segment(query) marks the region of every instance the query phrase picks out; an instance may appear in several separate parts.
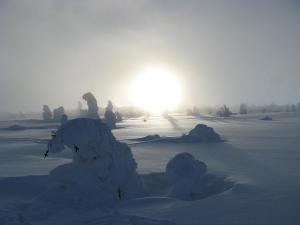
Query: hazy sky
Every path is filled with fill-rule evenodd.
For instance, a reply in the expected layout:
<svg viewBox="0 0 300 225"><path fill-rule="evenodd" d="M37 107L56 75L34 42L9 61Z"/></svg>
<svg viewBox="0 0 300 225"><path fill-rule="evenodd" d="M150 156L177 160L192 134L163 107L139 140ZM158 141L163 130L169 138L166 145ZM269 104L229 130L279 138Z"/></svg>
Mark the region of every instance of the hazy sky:
<svg viewBox="0 0 300 225"><path fill-rule="evenodd" d="M280 103L300 101L300 0L294 0L250 0L189 1L177 0L151 0L147 1L137 0L102 1L36 0L17 1L11 0L0 0L0 111L19 110L40 110L42 104L47 103L53 108L63 104L66 108L75 107L82 94L88 91L93 92L103 107L109 98L119 104L127 104L127 91L129 83L143 67L162 65L176 72L178 79L182 82L185 100L191 104L207 104L211 105L224 103L231 104L243 102L263 104L274 101Z"/></svg>

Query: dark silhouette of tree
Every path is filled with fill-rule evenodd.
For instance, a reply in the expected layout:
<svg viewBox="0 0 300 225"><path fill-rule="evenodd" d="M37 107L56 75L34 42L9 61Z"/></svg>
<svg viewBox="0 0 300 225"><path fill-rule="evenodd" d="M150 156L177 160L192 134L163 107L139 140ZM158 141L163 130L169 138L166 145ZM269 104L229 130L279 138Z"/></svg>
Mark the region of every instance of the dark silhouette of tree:
<svg viewBox="0 0 300 225"><path fill-rule="evenodd" d="M61 124L63 124L67 122L68 120L68 116L65 114L64 113L61 117Z"/></svg>
<svg viewBox="0 0 300 225"><path fill-rule="evenodd" d="M115 112L116 118L117 123L118 122L122 122L123 120L122 114L118 112Z"/></svg>
<svg viewBox="0 0 300 225"><path fill-rule="evenodd" d="M48 105L43 105L43 120L46 121L51 121L52 119L52 113Z"/></svg>
<svg viewBox="0 0 300 225"><path fill-rule="evenodd" d="M112 129L116 128L116 124L117 120L115 113L113 111L113 105L111 101L109 99L104 116L105 123L107 124L110 129Z"/></svg>
<svg viewBox="0 0 300 225"><path fill-rule="evenodd" d="M240 113L241 114L247 114L247 110L248 112L246 104L241 104L240 107L240 111L239 109Z"/></svg>
<svg viewBox="0 0 300 225"><path fill-rule="evenodd" d="M88 107L87 117L89 118L96 119L100 119L99 115L98 114L98 109L99 109L96 98L94 96L91 92L87 92L89 93L85 93L82 97L87 103Z"/></svg>
<svg viewBox="0 0 300 225"><path fill-rule="evenodd" d="M53 120L56 121L61 122L62 118L65 113L65 111L64 107L61 106L53 110Z"/></svg>
<svg viewBox="0 0 300 225"><path fill-rule="evenodd" d="M233 114L232 113L229 108L230 107L228 107L226 105L222 106L219 110L218 112L217 110L217 115L221 117L229 117Z"/></svg>

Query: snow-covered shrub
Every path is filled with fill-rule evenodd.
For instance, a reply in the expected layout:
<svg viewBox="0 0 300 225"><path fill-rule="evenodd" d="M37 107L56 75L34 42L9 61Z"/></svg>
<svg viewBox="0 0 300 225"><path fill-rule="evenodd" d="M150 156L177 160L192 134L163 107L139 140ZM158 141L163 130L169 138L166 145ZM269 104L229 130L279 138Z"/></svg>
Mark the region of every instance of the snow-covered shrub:
<svg viewBox="0 0 300 225"><path fill-rule="evenodd" d="M73 151L73 161L68 164L62 165L51 171L50 175L53 179L53 187L47 192L42 195L40 199L45 201L82 207L87 206L112 205L121 200L143 196L144 192L140 178L136 171L137 166L130 149L126 144L117 141L106 124L97 119L80 118L68 121L59 128L48 144L50 153L60 152L67 147Z"/></svg>
<svg viewBox="0 0 300 225"><path fill-rule="evenodd" d="M189 132L188 135L183 135L180 139L181 141L186 142L220 142L221 140L221 139L220 135L215 132L213 128L206 126L208 125L203 124L199 124Z"/></svg>
<svg viewBox="0 0 300 225"><path fill-rule="evenodd" d="M191 201L203 198L223 192L228 189L233 187L233 181L227 180L225 176L221 175L208 174L206 164L194 158L191 154L187 153L179 153L169 161L166 167L166 175L168 179L168 182L165 182L163 178L163 173L158 177L161 181L159 185L161 190L170 190L168 195L171 197L178 198L178 199ZM147 184L153 186L149 181L149 176L147 180ZM157 177L154 173L152 177ZM147 190L150 189L146 185Z"/></svg>
<svg viewBox="0 0 300 225"><path fill-rule="evenodd" d="M169 178L172 183L172 189L169 195L172 197L178 198L184 200L193 200L194 196L204 191L204 185L203 178L206 172L206 164L200 161L195 159L191 154L187 153L180 153L173 158L169 161L166 167L166 172Z"/></svg>
<svg viewBox="0 0 300 225"><path fill-rule="evenodd" d="M226 105L222 106L219 110L218 112L217 110L217 115L221 117L229 117L233 114L232 113L229 108L230 107L228 107Z"/></svg>

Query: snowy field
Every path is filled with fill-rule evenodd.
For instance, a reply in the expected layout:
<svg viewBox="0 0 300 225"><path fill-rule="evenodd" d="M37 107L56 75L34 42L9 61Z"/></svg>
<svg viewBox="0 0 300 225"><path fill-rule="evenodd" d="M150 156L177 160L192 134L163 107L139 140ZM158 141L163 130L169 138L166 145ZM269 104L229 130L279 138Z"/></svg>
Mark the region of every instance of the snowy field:
<svg viewBox="0 0 300 225"><path fill-rule="evenodd" d="M167 162L178 153L185 152L191 153L195 158L207 164L208 173L223 175L234 184L231 188L223 192L195 201L185 201L173 198L154 196L120 202L113 212L101 213L96 209L63 209L50 215L33 220L25 213L24 204L29 202L45 190L49 181L47 174L56 167L71 161L71 152L65 151L58 154L51 154L45 160L43 155L46 150L46 143L57 124L32 121L0 121L0 224L71 224L75 225L82 224L86 225L107 224L173 224L190 225L194 224L217 225L300 225L300 113L278 113L270 115L273 121L261 121L262 114L252 114L245 116L234 116L230 118L201 117L195 118L178 115L174 115L172 121L158 117L151 117L146 123L139 119L130 119L118 124L122 128L112 131L117 140L128 143L138 164L138 173L143 174L164 172ZM131 139L157 134L161 136L179 136L190 131L197 123L203 123L213 128L225 141L221 143L184 143L136 142ZM4 129L15 124L21 125L24 129L17 131Z"/></svg>

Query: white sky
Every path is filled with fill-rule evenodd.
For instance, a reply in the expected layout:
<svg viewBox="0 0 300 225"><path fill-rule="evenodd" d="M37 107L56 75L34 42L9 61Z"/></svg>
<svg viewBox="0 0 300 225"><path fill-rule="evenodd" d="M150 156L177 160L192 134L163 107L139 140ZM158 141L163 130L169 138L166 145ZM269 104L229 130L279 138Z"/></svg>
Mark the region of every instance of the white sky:
<svg viewBox="0 0 300 225"><path fill-rule="evenodd" d="M95 94L101 106L109 99L118 104L127 104L127 90L130 82L142 68L154 65L163 65L175 71L185 90L185 101L189 104L233 104L243 102L261 104L273 102L286 103L300 101L300 0L243 0L196 1L166 0L121 0L117 1L41 0L14 1L0 0L0 111L39 110L44 103L49 104L53 108L63 104L66 108L75 107L82 94L89 91Z"/></svg>

